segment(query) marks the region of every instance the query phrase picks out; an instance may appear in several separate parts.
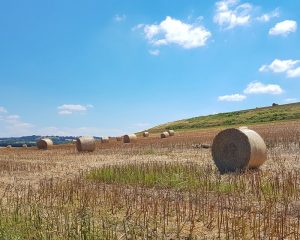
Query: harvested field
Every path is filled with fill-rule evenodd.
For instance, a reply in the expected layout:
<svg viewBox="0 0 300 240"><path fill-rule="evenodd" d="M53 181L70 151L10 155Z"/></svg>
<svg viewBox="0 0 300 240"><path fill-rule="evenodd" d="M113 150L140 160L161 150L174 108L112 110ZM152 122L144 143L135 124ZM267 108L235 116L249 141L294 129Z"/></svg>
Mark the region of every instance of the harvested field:
<svg viewBox="0 0 300 240"><path fill-rule="evenodd" d="M289 122L254 126L249 128L258 132L266 142L268 155L268 159L259 170L242 173L220 174L213 162L210 149L194 148L195 144L212 144L213 139L221 129L213 129L185 132L176 131L176 136L161 140L159 134L151 134L146 138L140 138L134 143L124 144L120 141L110 141L107 145L97 141L95 152L77 153L74 144L56 146L44 152L34 148L0 148L0 180L1 208L0 239L300 239L300 121Z"/></svg>

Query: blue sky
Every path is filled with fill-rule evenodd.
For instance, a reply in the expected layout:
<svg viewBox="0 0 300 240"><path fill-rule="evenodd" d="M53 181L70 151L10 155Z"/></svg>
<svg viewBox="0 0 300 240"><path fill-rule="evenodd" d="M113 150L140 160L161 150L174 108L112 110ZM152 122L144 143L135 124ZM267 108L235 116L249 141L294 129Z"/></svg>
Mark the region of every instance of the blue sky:
<svg viewBox="0 0 300 240"><path fill-rule="evenodd" d="M34 134L48 135L94 135L101 136L116 135L138 131L158 124L189 117L269 105L273 103L284 103L300 101L300 36L299 32L300 14L300 1L247 1L227 0L223 1L175 0L130 0L92 1L56 0L40 1L36 0L20 1L0 1L0 137Z"/></svg>

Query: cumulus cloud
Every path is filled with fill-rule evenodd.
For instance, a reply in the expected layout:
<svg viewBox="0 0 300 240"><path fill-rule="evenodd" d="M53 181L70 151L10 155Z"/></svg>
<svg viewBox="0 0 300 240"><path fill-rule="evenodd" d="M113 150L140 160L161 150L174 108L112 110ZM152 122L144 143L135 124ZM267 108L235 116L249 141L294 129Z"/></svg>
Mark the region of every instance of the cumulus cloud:
<svg viewBox="0 0 300 240"><path fill-rule="evenodd" d="M173 18L168 15L165 20L158 24L146 25L140 24L134 29L139 29L143 28L144 33L146 38L149 42L151 44L158 47L159 46L167 45L171 44L175 44L186 49L197 48L206 45L207 41L211 36L211 33L204 27L197 23L191 24L185 23L179 20Z"/></svg>
<svg viewBox="0 0 300 240"><path fill-rule="evenodd" d="M264 84L260 82L252 82L251 84L250 82L244 91L245 94L275 94L275 95L283 93L283 92L282 88L278 85L274 84Z"/></svg>
<svg viewBox="0 0 300 240"><path fill-rule="evenodd" d="M286 36L291 33L296 32L297 28L297 22L293 20L287 20L280 22L275 25L274 27L269 30L269 34L272 35L279 35Z"/></svg>
<svg viewBox="0 0 300 240"><path fill-rule="evenodd" d="M63 115L70 115L74 113L85 113L89 108L93 108L93 105L88 105L72 104L64 104L58 107L58 114Z"/></svg>
<svg viewBox="0 0 300 240"><path fill-rule="evenodd" d="M284 60L276 59L269 65L263 65L259 70L260 72L267 71L271 71L275 73L280 73L285 72L289 70L294 68L296 64L298 64L300 61L298 60Z"/></svg>
<svg viewBox="0 0 300 240"><path fill-rule="evenodd" d="M225 29L230 29L234 28L238 26L248 25L251 19L251 12L253 8L252 4L247 3L239 4L239 0L223 0L225 1L220 1L216 3L216 11L214 17L214 22L218 24L220 26Z"/></svg>
<svg viewBox="0 0 300 240"><path fill-rule="evenodd" d="M224 101L235 102L242 101L246 99L246 96L245 95L237 94L231 94L233 95L229 95L219 96L218 99L220 101Z"/></svg>
<svg viewBox="0 0 300 240"><path fill-rule="evenodd" d="M296 67L298 68L288 70L287 73L287 77L290 78L300 77L300 67Z"/></svg>
<svg viewBox="0 0 300 240"><path fill-rule="evenodd" d="M125 21L127 17L126 16L125 14L119 15L120 14L116 14L114 17L114 19L116 22L120 22Z"/></svg>
<svg viewBox="0 0 300 240"><path fill-rule="evenodd" d="M279 11L280 10L276 9L275 10L269 13L266 13L256 18L259 21L264 22L268 22L273 18L279 17L280 13L279 15Z"/></svg>
<svg viewBox="0 0 300 240"><path fill-rule="evenodd" d="M261 66L259 70L260 72L264 72L269 71L275 73L286 73L286 75L289 79L290 78L300 77L300 66L297 66L300 64L300 60L291 60L293 59L285 60L276 59L270 64Z"/></svg>

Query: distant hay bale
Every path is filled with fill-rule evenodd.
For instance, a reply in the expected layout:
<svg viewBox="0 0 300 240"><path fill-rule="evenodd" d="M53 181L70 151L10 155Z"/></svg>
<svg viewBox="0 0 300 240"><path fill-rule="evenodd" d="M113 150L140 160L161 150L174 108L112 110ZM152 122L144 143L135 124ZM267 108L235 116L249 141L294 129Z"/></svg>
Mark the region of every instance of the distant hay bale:
<svg viewBox="0 0 300 240"><path fill-rule="evenodd" d="M143 135L143 137L149 137L150 133L149 135L149 132L144 132Z"/></svg>
<svg viewBox="0 0 300 240"><path fill-rule="evenodd" d="M168 132L170 136L174 136L175 135L175 131L173 130L168 130Z"/></svg>
<svg viewBox="0 0 300 240"><path fill-rule="evenodd" d="M161 138L166 138L170 137L170 136L169 132L165 132L161 133L160 137L161 135Z"/></svg>
<svg viewBox="0 0 300 240"><path fill-rule="evenodd" d="M222 131L214 138L212 148L212 153L213 159L217 167L221 173L227 172L242 171L247 169L258 168L266 161L267 157L266 145L264 141L260 135L254 131L249 129L246 127L242 127L238 129L233 128Z"/></svg>
<svg viewBox="0 0 300 240"><path fill-rule="evenodd" d="M136 141L137 140L137 136L134 134L130 134L128 135L124 135L123 138L123 142L126 143L131 143Z"/></svg>
<svg viewBox="0 0 300 240"><path fill-rule="evenodd" d="M37 145L38 149L46 150L53 146L53 141L51 139L47 138L43 139L42 139L37 142Z"/></svg>
<svg viewBox="0 0 300 240"><path fill-rule="evenodd" d="M23 148L27 148L28 147L27 144L23 144L22 146Z"/></svg>
<svg viewBox="0 0 300 240"><path fill-rule="evenodd" d="M12 148L12 145L7 145L6 148L10 148L8 149Z"/></svg>
<svg viewBox="0 0 300 240"><path fill-rule="evenodd" d="M80 137L76 139L76 147L79 153L80 152L91 152L95 150L96 146L94 137L90 137L86 136L84 137Z"/></svg>
<svg viewBox="0 0 300 240"><path fill-rule="evenodd" d="M109 143L109 141L110 141L108 137L102 137L101 139L101 143Z"/></svg>

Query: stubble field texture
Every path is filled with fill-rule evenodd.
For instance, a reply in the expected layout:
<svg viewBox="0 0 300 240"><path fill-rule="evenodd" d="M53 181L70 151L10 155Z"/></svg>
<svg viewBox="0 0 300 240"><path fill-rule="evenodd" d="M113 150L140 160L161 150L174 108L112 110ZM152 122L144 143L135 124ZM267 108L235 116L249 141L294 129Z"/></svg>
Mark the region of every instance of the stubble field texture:
<svg viewBox="0 0 300 240"><path fill-rule="evenodd" d="M279 123L250 126L262 136L267 145L268 157L266 162L259 170L240 173L220 174L215 166L209 149L193 148L193 144L211 144L214 137L221 129L208 129L186 132L177 132L175 136L167 139L160 139L158 134L153 134L148 138L139 137L136 142L128 144L113 139L108 143L97 142L96 151L89 153L78 153L73 144L57 146L45 151L34 148L24 148L0 149L0 239L157 239L300 239L300 121L292 121Z"/></svg>

